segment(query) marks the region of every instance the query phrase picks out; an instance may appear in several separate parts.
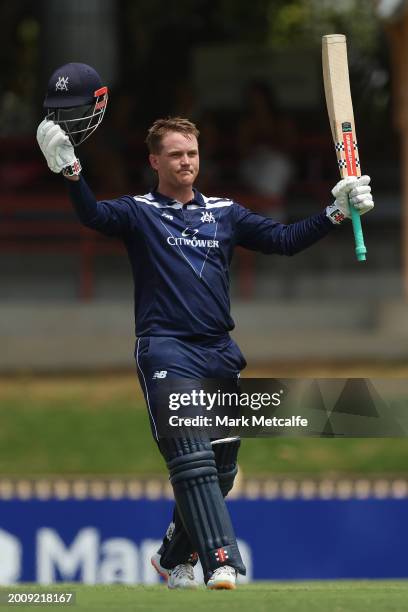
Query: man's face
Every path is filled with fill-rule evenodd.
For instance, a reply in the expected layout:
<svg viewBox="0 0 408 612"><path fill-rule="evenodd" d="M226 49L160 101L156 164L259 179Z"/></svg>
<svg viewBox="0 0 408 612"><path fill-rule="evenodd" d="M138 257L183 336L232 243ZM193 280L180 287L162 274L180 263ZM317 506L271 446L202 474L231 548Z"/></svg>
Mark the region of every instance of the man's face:
<svg viewBox="0 0 408 612"><path fill-rule="evenodd" d="M187 187L192 186L198 174L199 168L199 155L197 138L193 135L187 135L176 132L169 132L162 138L162 147L159 154L150 154L149 158L151 165L158 173L159 181L162 185L168 185L174 188Z"/></svg>

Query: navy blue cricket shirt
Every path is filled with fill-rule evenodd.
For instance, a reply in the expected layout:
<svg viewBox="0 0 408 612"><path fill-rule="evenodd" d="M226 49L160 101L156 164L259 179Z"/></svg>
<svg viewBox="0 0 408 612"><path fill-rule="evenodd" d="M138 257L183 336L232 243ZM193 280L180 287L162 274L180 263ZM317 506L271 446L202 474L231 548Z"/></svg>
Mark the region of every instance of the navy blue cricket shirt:
<svg viewBox="0 0 408 612"><path fill-rule="evenodd" d="M68 181L70 196L79 219L85 226L122 239L127 249L133 273L134 283L136 336L170 336L182 338L216 337L224 335L235 327L230 315L229 268L235 246L239 245L248 249L268 254L292 255L308 247L323 237L335 227L323 212L295 223L284 225L270 218L254 213L228 198L206 197L194 189L194 200L184 205L155 191L142 196L123 196L115 200L97 201L82 175L79 182Z"/></svg>

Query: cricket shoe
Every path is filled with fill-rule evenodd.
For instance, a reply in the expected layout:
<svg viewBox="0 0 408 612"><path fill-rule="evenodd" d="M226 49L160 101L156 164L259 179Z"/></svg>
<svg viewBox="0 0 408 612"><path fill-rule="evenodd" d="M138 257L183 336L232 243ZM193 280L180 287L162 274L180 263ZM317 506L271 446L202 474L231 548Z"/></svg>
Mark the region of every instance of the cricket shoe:
<svg viewBox="0 0 408 612"><path fill-rule="evenodd" d="M194 578L194 573L193 566L189 563L177 565L176 567L171 570L165 568L160 564L161 556L159 553L155 553L151 558L151 563L156 570L160 575L168 584L168 588L173 589L179 588L182 589L194 589L198 588L198 585Z"/></svg>
<svg viewBox="0 0 408 612"><path fill-rule="evenodd" d="M214 590L232 590L236 588L236 583L237 573L236 569L228 565L224 565L216 569L212 574L210 578L207 583L207 588Z"/></svg>
<svg viewBox="0 0 408 612"><path fill-rule="evenodd" d="M194 574L194 570L193 566L189 563L176 565L176 567L169 571L168 584L168 589L194 589L198 588L198 584L195 580Z"/></svg>

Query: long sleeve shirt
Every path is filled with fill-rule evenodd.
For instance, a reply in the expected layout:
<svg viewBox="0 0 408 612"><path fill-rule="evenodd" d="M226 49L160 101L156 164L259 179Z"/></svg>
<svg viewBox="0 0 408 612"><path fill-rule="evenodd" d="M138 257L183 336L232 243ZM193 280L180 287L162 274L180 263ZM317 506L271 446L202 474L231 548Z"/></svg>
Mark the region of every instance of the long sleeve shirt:
<svg viewBox="0 0 408 612"><path fill-rule="evenodd" d="M136 330L136 336L170 336L188 339L223 336L235 327L231 317L229 290L230 284L229 269L235 246L239 246L266 254L292 255L307 248L330 232L335 227L323 212L288 225L253 212L234 201L226 198L207 197L194 189L194 199L184 205L155 191L139 196L126 195L112 200L98 201L82 176L78 182L67 181L70 197L80 221L86 226L109 236L115 236L123 241L127 250L133 274Z"/></svg>

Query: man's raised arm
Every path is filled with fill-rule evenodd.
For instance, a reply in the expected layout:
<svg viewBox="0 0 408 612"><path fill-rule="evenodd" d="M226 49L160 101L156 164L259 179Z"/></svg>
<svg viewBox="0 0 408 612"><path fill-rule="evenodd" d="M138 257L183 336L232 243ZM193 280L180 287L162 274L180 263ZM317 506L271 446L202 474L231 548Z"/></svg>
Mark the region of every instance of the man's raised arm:
<svg viewBox="0 0 408 612"><path fill-rule="evenodd" d="M297 222L286 225L264 216L255 213L237 204L235 205L236 217L235 233L236 237L236 244L245 248L266 253L275 253L285 255L292 255L305 249L324 237L335 227L351 216L350 206L354 206L360 215L370 211L374 206L370 184L370 177L362 176L361 178L349 177L338 182L332 191L335 201L320 213Z"/></svg>
<svg viewBox="0 0 408 612"><path fill-rule="evenodd" d="M74 148L70 140L61 127L52 121L44 120L39 126L37 132L37 139L42 152L51 171L55 173L61 173L66 178L70 197L77 215L82 224L110 236L122 236L132 230L132 222L135 218L137 208L134 204L131 197L125 196L117 199L98 202L81 174L81 164L75 153Z"/></svg>

